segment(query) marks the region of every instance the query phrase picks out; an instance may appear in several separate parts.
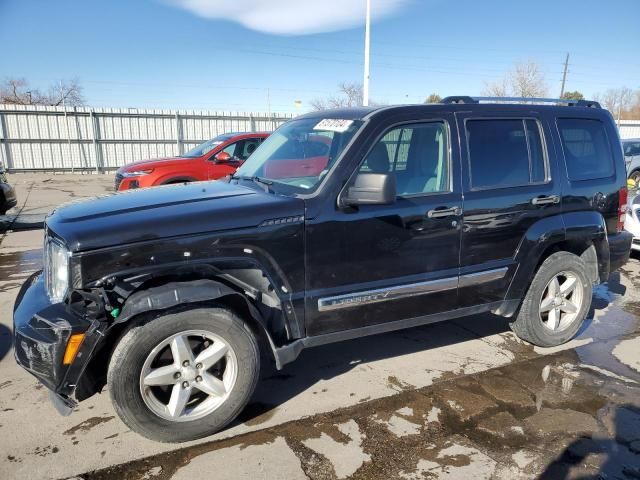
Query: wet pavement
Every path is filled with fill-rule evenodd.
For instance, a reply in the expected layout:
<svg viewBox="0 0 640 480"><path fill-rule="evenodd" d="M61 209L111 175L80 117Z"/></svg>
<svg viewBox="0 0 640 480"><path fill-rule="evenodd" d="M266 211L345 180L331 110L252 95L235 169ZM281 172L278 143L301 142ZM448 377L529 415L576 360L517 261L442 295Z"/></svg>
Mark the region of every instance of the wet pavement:
<svg viewBox="0 0 640 480"><path fill-rule="evenodd" d="M36 174L14 174L8 175L9 182L14 186L18 200L18 205L8 211L6 215L0 215L0 236L7 231L16 231L37 229L42 227L46 215L53 207L66 202L112 192L114 185L113 174L100 175L94 174L53 174L40 173Z"/></svg>
<svg viewBox="0 0 640 480"><path fill-rule="evenodd" d="M502 318L483 315L307 350L298 361L279 372L268 364L253 400L233 426L205 440L179 445L153 443L132 433L116 418L106 392L82 403L71 417L60 417L48 403L46 390L14 363L10 349L11 308L21 282L41 265L42 230L6 233L0 244L0 478L184 479L207 473L204 478L311 479L534 478L577 478L640 479L640 260L633 258L608 284L595 288L592 311L576 339L560 348L542 349L518 341Z"/></svg>

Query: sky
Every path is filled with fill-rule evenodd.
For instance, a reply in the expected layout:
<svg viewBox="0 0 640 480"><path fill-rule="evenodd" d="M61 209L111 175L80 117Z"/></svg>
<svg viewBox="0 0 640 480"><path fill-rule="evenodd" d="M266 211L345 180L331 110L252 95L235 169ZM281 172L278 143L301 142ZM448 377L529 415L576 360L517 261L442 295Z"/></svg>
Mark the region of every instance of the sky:
<svg viewBox="0 0 640 480"><path fill-rule="evenodd" d="M225 111L302 112L310 110L310 100L336 95L339 82L363 82L364 0L0 0L0 78L26 78L32 88L44 89L62 79L78 78L88 104L97 107L154 108ZM540 65L551 97L559 95L565 55L570 54L566 89L579 90L588 98L613 87L640 88L640 0L372 0L373 18L371 33L371 99L384 103L420 103L431 93L442 95L480 95L488 82L502 78L517 62L534 61Z"/></svg>

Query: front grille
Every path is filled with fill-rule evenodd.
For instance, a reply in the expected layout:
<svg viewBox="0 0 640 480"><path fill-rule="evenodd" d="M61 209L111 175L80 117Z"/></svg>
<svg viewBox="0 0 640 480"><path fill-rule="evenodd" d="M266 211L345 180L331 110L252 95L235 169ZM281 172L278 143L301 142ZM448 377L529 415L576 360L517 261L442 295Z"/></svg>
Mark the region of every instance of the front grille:
<svg viewBox="0 0 640 480"><path fill-rule="evenodd" d="M640 239L636 238L633 238L632 241L633 244L636 245L640 245Z"/></svg>
<svg viewBox="0 0 640 480"><path fill-rule="evenodd" d="M118 191L120 185L123 179L123 177L121 174L117 173L116 173L115 177L114 186L116 191Z"/></svg>

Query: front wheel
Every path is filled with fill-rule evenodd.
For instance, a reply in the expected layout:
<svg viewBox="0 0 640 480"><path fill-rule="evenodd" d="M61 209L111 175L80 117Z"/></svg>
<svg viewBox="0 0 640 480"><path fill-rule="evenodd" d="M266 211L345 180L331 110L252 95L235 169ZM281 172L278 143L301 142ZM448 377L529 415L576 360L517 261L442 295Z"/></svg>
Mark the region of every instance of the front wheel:
<svg viewBox="0 0 640 480"><path fill-rule="evenodd" d="M578 256L568 252L558 252L549 256L538 269L525 298L515 321L511 323L512 330L521 338L537 346L548 347L560 345L572 339L579 329L587 315L591 304L592 286L584 261Z"/></svg>
<svg viewBox="0 0 640 480"><path fill-rule="evenodd" d="M228 310L219 308L199 308L165 315L129 329L116 346L109 365L108 382L114 408L125 424L138 433L153 440L164 442L179 442L193 440L215 433L233 420L247 404L255 388L259 374L259 351L256 339L244 321Z"/></svg>

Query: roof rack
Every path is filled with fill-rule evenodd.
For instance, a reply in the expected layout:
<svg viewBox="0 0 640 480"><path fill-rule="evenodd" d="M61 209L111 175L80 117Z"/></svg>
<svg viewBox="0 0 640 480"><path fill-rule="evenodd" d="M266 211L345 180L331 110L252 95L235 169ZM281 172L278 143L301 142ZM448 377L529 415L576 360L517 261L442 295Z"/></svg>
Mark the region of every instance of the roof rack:
<svg viewBox="0 0 640 480"><path fill-rule="evenodd" d="M530 97L482 97L460 96L448 96L441 101L442 104L478 104L482 102L487 103L520 103L543 104L547 103L560 104L571 106L576 106L594 108L601 108L600 104L596 101L586 100L562 99Z"/></svg>

